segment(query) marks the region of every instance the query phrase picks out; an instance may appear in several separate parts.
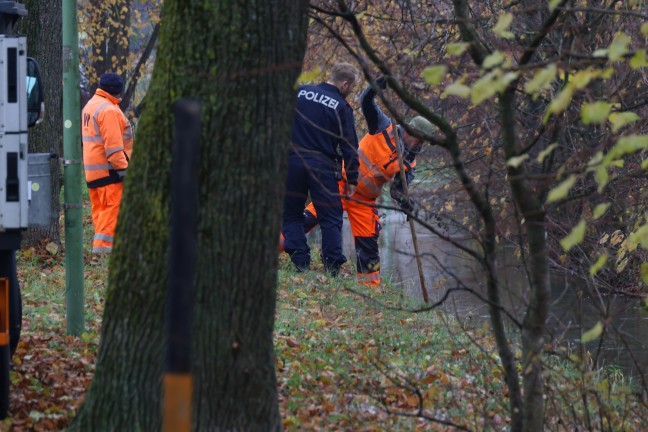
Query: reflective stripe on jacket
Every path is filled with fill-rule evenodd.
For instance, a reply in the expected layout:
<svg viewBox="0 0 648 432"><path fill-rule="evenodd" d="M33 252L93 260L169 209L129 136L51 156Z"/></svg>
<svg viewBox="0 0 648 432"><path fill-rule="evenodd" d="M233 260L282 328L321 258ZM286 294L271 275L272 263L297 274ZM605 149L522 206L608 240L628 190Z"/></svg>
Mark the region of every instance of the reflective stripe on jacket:
<svg viewBox="0 0 648 432"><path fill-rule="evenodd" d="M374 134L366 134L360 142L359 147L359 156L360 164L358 182L356 194L366 199L375 199L379 197L382 191L384 184L391 181L400 170L396 148L393 125L391 123L385 130ZM410 171L415 167L416 161L409 162L408 160L404 160L405 171Z"/></svg>
<svg viewBox="0 0 648 432"><path fill-rule="evenodd" d="M83 158L86 181L89 188L98 187L121 182L127 169L132 152L133 144L132 127L118 105L120 100L99 88L83 109L82 116L82 128Z"/></svg>

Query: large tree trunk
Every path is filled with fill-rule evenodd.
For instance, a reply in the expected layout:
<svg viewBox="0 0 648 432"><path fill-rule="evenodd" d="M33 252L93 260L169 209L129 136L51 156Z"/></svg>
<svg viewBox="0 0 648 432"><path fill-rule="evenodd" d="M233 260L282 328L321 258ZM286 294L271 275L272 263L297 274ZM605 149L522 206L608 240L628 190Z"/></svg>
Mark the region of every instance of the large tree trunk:
<svg viewBox="0 0 648 432"><path fill-rule="evenodd" d="M29 153L54 153L62 156L62 135L63 131L62 106L62 87L61 83L62 71L62 2L45 2L34 0L26 0L25 5L28 11L28 16L20 21L21 29L28 37L28 55L36 59L40 66L43 85L46 114L42 124L29 130ZM37 227L31 228L23 235L23 244L32 244L37 242L41 239L50 239L56 242L60 242L59 215L60 208L59 199L61 182L60 178L61 174L58 159L52 159L50 164L52 175L52 218L49 227Z"/></svg>
<svg viewBox="0 0 648 432"><path fill-rule="evenodd" d="M294 86L305 50L307 0L191 2L167 0L160 35L160 45L147 104L137 131L131 169L127 175L124 199L116 234L116 245L111 259L107 299L95 377L71 430L160 430L161 381L164 361L164 311L167 267L170 161L172 134L171 105L179 97L193 97L201 100L203 129L201 133L199 238L192 349L192 368L194 376L194 430L267 431L282 429L278 407L272 336L274 321L277 260L276 243L279 231L286 162L294 100Z"/></svg>

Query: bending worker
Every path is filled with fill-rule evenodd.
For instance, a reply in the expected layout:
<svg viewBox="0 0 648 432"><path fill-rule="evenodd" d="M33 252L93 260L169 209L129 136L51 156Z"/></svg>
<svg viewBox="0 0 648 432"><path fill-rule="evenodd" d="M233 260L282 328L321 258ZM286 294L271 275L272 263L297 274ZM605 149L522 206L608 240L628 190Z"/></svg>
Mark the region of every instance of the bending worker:
<svg viewBox="0 0 648 432"><path fill-rule="evenodd" d="M338 63L333 67L329 81L318 85L303 85L298 88L295 117L292 126L292 138L293 146L290 153L284 207L282 231L285 238L285 249L298 271L310 269L310 252L304 231L304 208L309 192L314 206L318 213L322 234L322 260L327 271L335 276L346 259L342 251L342 206L338 188L338 181L341 177L342 158L346 167L347 181L343 192L350 195L354 192L358 174L358 143L352 109L345 99L352 91L358 79L358 69L347 63Z"/></svg>
<svg viewBox="0 0 648 432"><path fill-rule="evenodd" d="M82 130L83 156L85 175L90 197L93 223L95 231L92 253L107 253L112 251L114 234L122 196L124 176L128 167L133 145L132 127L119 107L124 86L123 79L115 73L107 73L100 77L99 86L95 94L82 110Z"/></svg>
<svg viewBox="0 0 648 432"><path fill-rule="evenodd" d="M400 173L395 134L399 135L399 140L403 146L403 161L406 172L406 180L409 184L413 178L416 164L416 156L422 149L423 140L411 135L401 126L394 128L390 119L380 109L375 102L376 91L369 85L361 94L361 107L367 122L368 132L359 143L360 170L357 189L350 199L343 199L344 210L347 212L356 249L358 281L371 287L380 285L380 260L378 242L381 225L377 207L377 200L381 194L384 184L391 182L390 195L404 211L414 211L414 201L404 195ZM420 116L416 116L407 123L408 127L424 135L431 135L435 132L432 123ZM309 204L304 211L305 222L304 231L309 232L320 222L316 207ZM385 78L379 78L375 83L382 88L386 88Z"/></svg>

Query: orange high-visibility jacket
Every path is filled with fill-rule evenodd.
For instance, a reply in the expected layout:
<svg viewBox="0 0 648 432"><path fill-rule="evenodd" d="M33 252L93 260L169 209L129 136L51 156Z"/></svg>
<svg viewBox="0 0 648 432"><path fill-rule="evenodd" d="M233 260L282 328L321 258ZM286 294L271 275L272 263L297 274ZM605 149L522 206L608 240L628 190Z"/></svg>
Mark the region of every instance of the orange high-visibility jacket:
<svg viewBox="0 0 648 432"><path fill-rule="evenodd" d="M393 125L391 123L386 130L373 134L367 133L359 143L359 156L360 164L358 182L356 191L356 195L369 200L373 200L379 197L382 191L384 184L390 182L400 170L396 148ZM409 171L415 167L416 161L409 162L407 159L403 159L405 171Z"/></svg>
<svg viewBox="0 0 648 432"><path fill-rule="evenodd" d="M99 187L123 181L123 177L128 166L133 146L133 136L131 126L118 105L119 100L102 89L98 89L95 94L82 110L82 129L83 157L86 180L89 188Z"/></svg>

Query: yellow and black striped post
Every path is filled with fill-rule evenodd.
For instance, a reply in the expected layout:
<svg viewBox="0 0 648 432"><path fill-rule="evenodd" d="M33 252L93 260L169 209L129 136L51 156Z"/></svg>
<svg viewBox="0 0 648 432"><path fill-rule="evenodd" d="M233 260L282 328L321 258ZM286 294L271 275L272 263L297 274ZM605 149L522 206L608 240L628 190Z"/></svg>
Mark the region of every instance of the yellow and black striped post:
<svg viewBox="0 0 648 432"><path fill-rule="evenodd" d="M193 381L191 373L191 329L193 314L195 265L197 253L198 191L198 165L201 129L199 104L196 100L182 99L174 102L174 133L171 191L171 223L166 326L167 338L166 368L163 383L164 388L163 403L163 432L189 432L192 424L192 403Z"/></svg>

